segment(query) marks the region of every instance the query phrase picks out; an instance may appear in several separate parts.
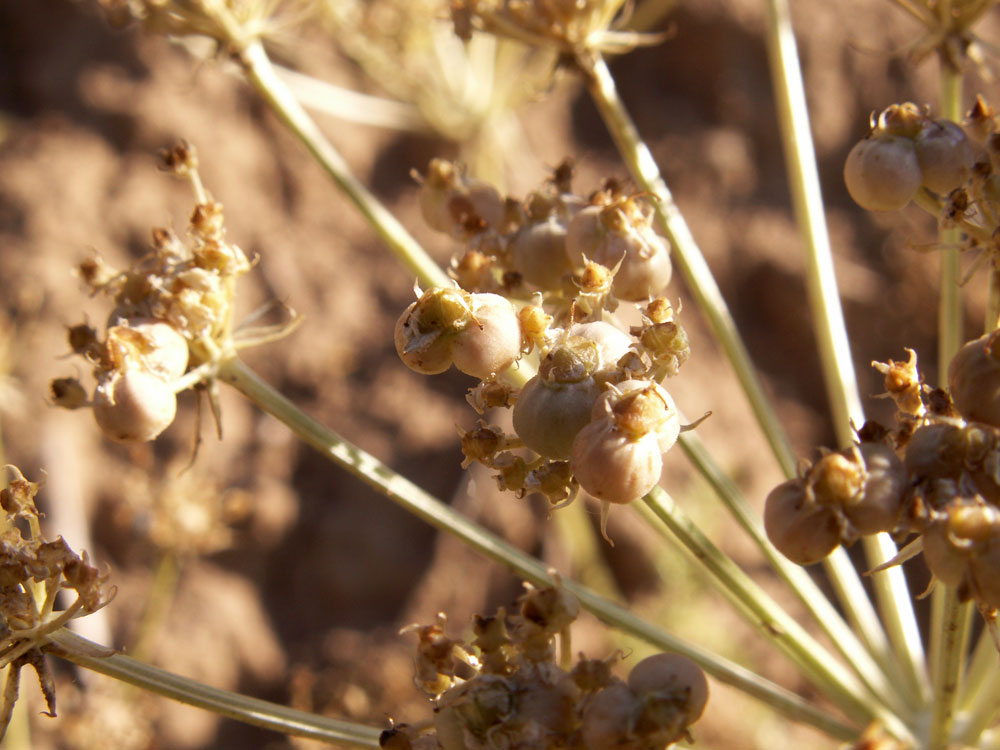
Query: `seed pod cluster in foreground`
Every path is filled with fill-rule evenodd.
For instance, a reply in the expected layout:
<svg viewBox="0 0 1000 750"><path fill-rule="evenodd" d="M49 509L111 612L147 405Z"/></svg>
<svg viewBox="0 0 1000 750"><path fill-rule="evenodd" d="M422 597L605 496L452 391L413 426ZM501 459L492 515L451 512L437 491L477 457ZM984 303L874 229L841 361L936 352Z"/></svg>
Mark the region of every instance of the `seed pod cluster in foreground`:
<svg viewBox="0 0 1000 750"><path fill-rule="evenodd" d="M805 565L820 561L841 544L850 544L860 536L888 532L922 553L934 578L956 588L962 600L974 599L985 612L1000 608L1000 409L995 402L1000 388L1000 368L993 354L998 332L967 343L953 360L948 374L950 394L922 384L914 352L906 362L874 363L885 376L886 392L897 404L897 424L893 430L869 422L860 431L861 443L843 451L825 453L814 463L804 466L799 476L776 487L765 502L765 527L770 541L790 560Z"/></svg>
<svg viewBox="0 0 1000 750"><path fill-rule="evenodd" d="M434 704L433 722L413 724L396 723L380 737L381 747L399 750L484 750L502 747L528 747L543 750L573 748L580 750L660 750L682 740L691 740L689 728L700 718L708 701L708 683L702 670L688 657L673 653L659 653L637 662L625 681L612 674L617 655L605 660L580 658L575 664L556 663L556 653L571 653L566 643L557 648L557 640L570 639L570 627L580 610L574 597L558 586L540 589L529 588L510 615L502 608L493 616L475 618L475 638L470 644L445 636L443 614L434 625L407 628L418 635L415 683L430 696Z"/></svg>
<svg viewBox="0 0 1000 750"><path fill-rule="evenodd" d="M671 275L669 243L653 229L651 206L643 198L629 195L615 181L586 198L571 193L571 168L563 164L546 184L522 201L506 198L463 174L459 167L435 159L421 183L420 202L429 224L462 243L450 266L455 287L424 290L397 320L394 336L397 352L407 367L424 374L442 373L452 365L481 382L470 391L469 402L481 413L492 407L513 408L513 435L485 423L461 435L466 462L479 461L494 470L501 488L517 493L540 492L555 506L570 501L581 488L602 502L602 531L610 504L625 504L648 493L660 479L663 454L675 443L681 429L679 412L661 381L676 374L689 356L688 338L667 298L659 296ZM623 300L638 304L641 323L625 331L607 319ZM537 365L537 372L518 388L517 378Z"/></svg>

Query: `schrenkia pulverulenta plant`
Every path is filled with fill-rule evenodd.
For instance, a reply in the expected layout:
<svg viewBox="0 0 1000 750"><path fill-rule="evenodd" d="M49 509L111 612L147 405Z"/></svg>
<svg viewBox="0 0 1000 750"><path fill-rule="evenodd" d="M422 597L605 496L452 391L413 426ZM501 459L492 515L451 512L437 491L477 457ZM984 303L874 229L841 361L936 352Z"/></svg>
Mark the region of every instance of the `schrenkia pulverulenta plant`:
<svg viewBox="0 0 1000 750"><path fill-rule="evenodd" d="M6 515L0 595L7 676L0 725L10 722L22 665L33 666L54 711L46 654L224 715L298 736L359 747L473 749L539 748L647 750L696 741L698 717L713 710L705 675L757 698L782 717L809 725L846 748L997 748L1000 552L1000 274L995 257L1000 220L1000 124L984 98L963 113L962 73L981 45L972 28L994 2L896 0L927 28L915 50L938 56L941 81L939 112L909 103L888 105L848 157L844 174L849 192L864 209L893 212L915 202L938 220L941 247L940 376L927 383L915 359L874 363L898 411L890 426L865 420L841 315L787 2L766 0L770 60L792 193L806 251L810 300L839 445L798 464L704 258L618 92L604 56L663 41L629 26L633 4L618 0L455 0L436 11L451 11L439 49L479 51L463 62L520 60L541 88L558 68L581 76L630 174L575 193L571 159L524 199L504 196L490 181L449 160L435 159L418 175L422 217L459 248L444 270L353 175L301 106L302 80L278 73L264 45L278 25L273 2L209 0L101 0L114 17L140 20L150 32L210 38L336 182L418 284L392 335L404 365L432 376L453 366L479 381L466 398L483 419L460 435L465 464L481 463L513 494L540 493L557 513L583 492L601 501L602 537L611 505L635 507L656 531L685 550L751 627L796 665L813 689L808 699L645 619L498 538L301 411L240 361L239 350L292 334L297 316L268 326L235 320L237 282L254 264L226 235L222 206L202 184L195 149L183 141L163 153L161 167L191 184L196 204L184 235L156 228L150 255L123 271L89 259L78 270L92 292L113 300L103 331L82 323L70 329L70 347L92 367L93 390L76 377L53 380L51 398L59 406L91 409L102 434L121 442L152 441L173 421L181 391L206 391L218 422L217 385L226 383L281 421L301 440L422 519L505 565L530 584L514 609L476 618L469 639L447 634L445 619L417 627L416 683L434 703L427 717L393 716L391 725L376 727L335 720L203 686L85 640L62 626L108 602L107 574L60 541L44 541L33 500L37 487L16 471L0 502ZM682 414L668 386L693 353L668 287L676 267L737 374L767 444L788 478L769 494L761 520L697 435L698 420ZM812 618L804 627L700 529L659 483L664 452L681 449ZM574 655L569 628L581 608L659 651L617 676L621 654ZM979 252L967 275L982 267L990 288L985 334L962 346L959 249ZM921 552L934 576L931 625L919 629L901 563ZM379 105L385 118L443 121L426 89L413 109ZM875 596L872 602L843 547L861 539ZM832 602L800 566L822 562L837 597ZM970 643L975 607L986 624L978 646ZM74 603L56 610L56 594L66 588L76 592ZM493 111L484 105L468 116L482 127ZM388 57L372 53L363 60L384 72ZM511 428L498 424L500 409L511 409Z"/></svg>

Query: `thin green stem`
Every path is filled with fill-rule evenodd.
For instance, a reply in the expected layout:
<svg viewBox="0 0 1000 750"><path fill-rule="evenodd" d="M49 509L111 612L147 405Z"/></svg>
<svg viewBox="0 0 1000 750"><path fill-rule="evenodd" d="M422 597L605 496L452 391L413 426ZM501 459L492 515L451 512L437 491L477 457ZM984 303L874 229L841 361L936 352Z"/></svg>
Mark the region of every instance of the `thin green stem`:
<svg viewBox="0 0 1000 750"><path fill-rule="evenodd" d="M939 619L942 623L936 650L932 651L933 668L932 677L934 696L927 748L931 750L946 750L951 746L952 732L955 719L955 705L959 695L973 607L971 603L959 604L955 589L938 584L945 591L944 596L934 602L943 612Z"/></svg>
<svg viewBox="0 0 1000 750"><path fill-rule="evenodd" d="M805 252L807 287L827 393L838 440L842 447L855 443L851 424L860 426L865 420L839 295L810 127L810 120L793 29L787 0L768 0L766 29L770 66L793 205ZM922 668L925 657L909 589L901 570L895 568L876 575L873 579L880 609L896 658L880 653L880 662L890 676L903 677L905 690L915 700L926 691L926 676ZM895 546L884 536L864 540L871 567L882 565L896 554Z"/></svg>
<svg viewBox="0 0 1000 750"><path fill-rule="evenodd" d="M817 689L855 720L866 723L877 719L901 739L912 739L909 731L897 716L899 706L890 707L878 696L863 685L822 647L757 584L707 538L664 490L659 485L643 498L645 505L669 532L666 536L682 545L701 567L708 571L717 588L758 631L796 664Z"/></svg>
<svg viewBox="0 0 1000 750"><path fill-rule="evenodd" d="M180 574L180 562L173 551L164 550L161 554L154 571L153 581L150 586L145 608L130 652L132 657L140 661L148 661L151 657L156 637L173 600Z"/></svg>
<svg viewBox="0 0 1000 750"><path fill-rule="evenodd" d="M678 264L717 340L724 350L733 367L766 438L784 473L789 477L795 474L796 461L786 436L768 399L723 296L705 259L647 147L619 96L615 82L601 53L593 52L579 55L577 61L591 95L636 184L656 198L653 204L660 227L673 246Z"/></svg>
<svg viewBox="0 0 1000 750"><path fill-rule="evenodd" d="M775 570L812 614L816 622L859 676L877 695L896 695L900 687L886 677L894 658L872 606L856 576L848 574L837 576L835 580L855 581L862 592L861 596L854 595L854 591L844 593L843 599L855 605L847 611L853 622L865 617L865 622L852 630L805 570L791 562L777 551L767 538L758 513L752 509L739 488L718 466L695 431L680 435L679 445L696 468L709 483L724 506L761 550ZM856 633L881 639L863 645ZM845 558L844 562L850 567L850 562L842 551L838 551L837 558Z"/></svg>
<svg viewBox="0 0 1000 750"><path fill-rule="evenodd" d="M211 687L117 653L103 654L108 650L64 628L46 636L49 642L46 651L82 667L161 695L229 718L284 734L360 748L379 748L379 729L358 724L335 720L231 692Z"/></svg>
<svg viewBox="0 0 1000 750"><path fill-rule="evenodd" d="M931 640L930 660L934 697L929 735L929 750L946 747L951 737L957 691L961 682L968 639L971 605L960 605L954 588L938 585L932 596L930 636ZM939 343L939 383L945 383L949 363L963 341L959 257L956 245L960 237L957 229L940 229L939 236L941 247L940 293L938 323ZM962 92L961 73L952 67L945 54L940 54L940 104L943 117L960 121Z"/></svg>
<svg viewBox="0 0 1000 750"><path fill-rule="evenodd" d="M977 644L963 682L961 695L959 699L957 720L960 724L960 730L955 738L956 742L963 745L972 745L994 721L1000 708L997 701L997 696L1000 692L1000 667L997 650L992 638L984 629Z"/></svg>
<svg viewBox="0 0 1000 750"><path fill-rule="evenodd" d="M275 70L261 43L251 40L239 53L237 57L249 81L278 116L302 142L332 179L358 209L388 247L415 276L423 287L438 287L451 285L449 278L404 227L352 173L346 161L322 133Z"/></svg>
<svg viewBox="0 0 1000 750"><path fill-rule="evenodd" d="M520 551L435 498L373 457L307 415L236 358L220 364L218 378L236 388L251 401L289 427L297 437L365 483L431 525L456 537L481 554L505 565L517 575L538 586L557 585L557 578L542 562ZM662 649L687 655L714 677L762 701L784 717L812 725L836 738L856 737L857 728L847 724L751 671L673 635L575 582L562 579L561 584L579 599L582 606L605 622Z"/></svg>

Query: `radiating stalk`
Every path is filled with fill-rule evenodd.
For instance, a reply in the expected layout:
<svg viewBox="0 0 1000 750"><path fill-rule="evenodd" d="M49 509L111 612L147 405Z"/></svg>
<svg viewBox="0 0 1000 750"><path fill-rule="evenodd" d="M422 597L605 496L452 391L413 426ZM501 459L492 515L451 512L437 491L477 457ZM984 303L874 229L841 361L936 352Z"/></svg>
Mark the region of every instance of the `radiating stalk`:
<svg viewBox="0 0 1000 750"><path fill-rule="evenodd" d="M771 72L793 205L805 252L807 287L827 393L838 441L842 447L853 444L854 438L851 425L860 426L865 420L837 286L800 66L787 0L767 0L767 40ZM909 589L901 569L894 568L875 575L873 579L881 613L896 659L880 655L888 674L902 676L909 695L918 700L926 691L925 657ZM865 538L864 546L871 566L876 567L890 560L897 552L889 538Z"/></svg>
<svg viewBox="0 0 1000 750"><path fill-rule="evenodd" d="M951 747L952 732L955 719L955 707L960 690L971 619L974 608L971 602L959 605L955 588L939 584L938 588L944 590L944 595L933 602L934 607L942 609L943 614L933 618L941 622L941 630L931 642L937 648L931 652L933 670L932 674L933 698L930 727L927 745L928 750L946 750Z"/></svg>
<svg viewBox="0 0 1000 750"><path fill-rule="evenodd" d="M342 156L322 133L275 70L261 43L255 40L248 43L237 56L248 79L263 99L299 139L343 192L359 210L383 241L401 261L417 278L424 288L451 285L447 275L403 226L353 174Z"/></svg>
<svg viewBox="0 0 1000 750"><path fill-rule="evenodd" d="M775 570L812 614L819 627L824 631L841 654L862 680L875 692L882 695L897 694L907 697L886 675L891 674L894 657L867 596L857 596L854 590L845 591L841 598L853 604L847 613L853 622L866 617L864 625L851 629L804 568L791 562L775 549L766 536L759 515L749 505L740 489L718 466L694 431L680 435L679 445L699 472L709 483L724 506L761 550ZM862 634L884 635L880 641L863 645L855 631ZM833 566L841 560L848 566L852 565L842 549L835 552ZM863 594L863 588L855 575L847 573L834 579L841 581L856 581Z"/></svg>
<svg viewBox="0 0 1000 750"><path fill-rule="evenodd" d="M1000 709L997 698L1000 693L1000 661L997 650L992 638L984 629L977 644L961 687L962 688L957 707L957 719L959 730L955 737L955 741L960 744L972 745L995 720Z"/></svg>
<svg viewBox="0 0 1000 750"><path fill-rule="evenodd" d="M380 729L329 718L208 686L118 653L100 655L106 649L64 628L46 636L50 644L45 650L82 667L172 699L239 721L291 736L301 737L358 748L379 748Z"/></svg>
<svg viewBox="0 0 1000 750"><path fill-rule="evenodd" d="M822 647L757 584L703 534L664 490L657 486L643 498L644 503L666 528L673 539L681 544L711 576L716 586L758 632L795 662L806 678L830 700L854 719L866 723L876 719L901 739L912 740L908 728L898 719L899 706L888 706L884 701L885 696L875 694L866 688Z"/></svg>
<svg viewBox="0 0 1000 750"><path fill-rule="evenodd" d="M713 275L661 175L659 169L619 96L613 77L600 54L595 53L577 61L584 73L589 90L633 178L638 185L655 196L654 206L661 228L672 243L681 269L716 337L731 362L773 452L786 476L794 476L796 463L785 434L766 396ZM826 569L834 576L851 576L855 580L841 582L837 588L863 591L855 571L848 566L832 567ZM879 630L865 635L866 643L876 644L886 639L876 618L860 617L855 620L862 625L875 625ZM863 602L841 600L844 607L865 606Z"/></svg>
<svg viewBox="0 0 1000 750"><path fill-rule="evenodd" d="M252 402L287 426L304 442L386 497L433 526L458 538L471 548L511 569L515 574L538 586L556 585L556 578L544 563L519 550L435 498L370 455L307 415L239 360L233 359L220 364L218 378L236 388ZM684 654L695 660L708 674L762 701L772 709L790 719L807 723L836 738L847 739L857 735L858 729L752 672L637 617L627 609L611 602L575 582L562 579L561 584L579 599L582 606L603 621L660 649Z"/></svg>

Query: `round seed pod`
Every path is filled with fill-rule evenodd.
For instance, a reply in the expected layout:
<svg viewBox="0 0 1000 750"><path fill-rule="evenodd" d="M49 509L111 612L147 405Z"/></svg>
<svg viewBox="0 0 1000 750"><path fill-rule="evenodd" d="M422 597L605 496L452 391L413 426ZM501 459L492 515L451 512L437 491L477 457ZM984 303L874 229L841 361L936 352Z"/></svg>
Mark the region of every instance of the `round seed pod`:
<svg viewBox="0 0 1000 750"><path fill-rule="evenodd" d="M906 446L904 461L905 469L910 476L917 479L957 479L961 472L964 458L964 449L961 428L955 425L938 423L921 426L914 432Z"/></svg>
<svg viewBox="0 0 1000 750"><path fill-rule="evenodd" d="M807 485L816 502L836 509L843 513L859 534L866 535L895 529L901 515L907 476L903 463L888 446L880 443L863 443L855 448L827 454L814 464L806 476Z"/></svg>
<svg viewBox="0 0 1000 750"><path fill-rule="evenodd" d="M967 582L970 575L975 579L987 577L974 575L979 560L987 558L991 561L982 567L982 573L987 573L992 567L992 561L996 556L993 550L1000 545L1000 509L979 502L959 499L944 508L947 518L931 524L923 535L923 553L927 564L934 576L947 585L959 586ZM994 585L984 579L984 583L992 590Z"/></svg>
<svg viewBox="0 0 1000 750"><path fill-rule="evenodd" d="M599 381L604 380L617 369L617 364L624 355L629 352L633 342L633 338L612 324L605 321L593 321L584 323L577 323L569 327L567 331L567 338L580 337L594 342L598 345L599 361L594 373L595 378Z"/></svg>
<svg viewBox="0 0 1000 750"><path fill-rule="evenodd" d="M110 327L107 332L107 346L113 366L117 369L122 369L127 361L141 362L143 368L171 383L182 376L187 369L189 354L188 343L184 336L168 323L152 318L133 318L121 324Z"/></svg>
<svg viewBox="0 0 1000 750"><path fill-rule="evenodd" d="M630 672L627 682L630 689L640 699L646 695L655 694L671 699L684 710L684 726L690 725L700 718L707 703L709 691L706 676L700 667L690 658L677 653L659 653L643 659Z"/></svg>
<svg viewBox="0 0 1000 750"><path fill-rule="evenodd" d="M672 398L665 388L651 381L641 380L628 380L607 389L594 404L591 414L594 421L610 415L618 428L633 437L638 438L648 433L655 433L662 454L667 452L676 442L680 433L679 413Z"/></svg>
<svg viewBox="0 0 1000 750"><path fill-rule="evenodd" d="M914 143L923 181L923 186L934 192L945 195L963 185L969 179L974 161L974 151L972 145L961 126L949 120L942 119L926 121L915 139Z"/></svg>
<svg viewBox="0 0 1000 750"><path fill-rule="evenodd" d="M630 200L624 203L605 206L588 206L575 215L567 228L566 248L571 264L581 270L588 259L610 269L617 269L611 289L618 298L629 301L638 301L655 297L667 285L672 275L669 242L656 232L651 222Z"/></svg>
<svg viewBox="0 0 1000 750"><path fill-rule="evenodd" d="M488 293L472 294L472 310L471 321L455 335L451 348L451 355L456 368L465 373L484 380L504 371L520 356L522 341L520 325L516 310L510 301L499 295Z"/></svg>
<svg viewBox="0 0 1000 750"><path fill-rule="evenodd" d="M509 247L515 268L527 282L543 289L560 289L563 276L570 272L570 263L565 249L566 235L566 224L555 215L544 220L528 224L520 228L511 239Z"/></svg>
<svg viewBox="0 0 1000 750"><path fill-rule="evenodd" d="M955 406L965 419L1000 427L1000 363L994 354L1000 331L994 331L964 345L953 358L948 369L948 379L949 389Z"/></svg>
<svg viewBox="0 0 1000 750"><path fill-rule="evenodd" d="M487 183L463 175L458 167L444 160L434 159L430 164L419 191L419 204L423 218L432 229L454 235L465 234L470 225L499 227L505 215L504 202L498 191Z"/></svg>
<svg viewBox="0 0 1000 750"><path fill-rule="evenodd" d="M901 209L908 204L922 184L923 176L913 141L908 138L885 134L876 134L857 143L848 154L844 169L844 178L849 194L863 208L873 211L889 211Z"/></svg>
<svg viewBox="0 0 1000 750"><path fill-rule="evenodd" d="M107 437L120 442L143 442L152 440L170 425L176 415L176 396L171 385L162 378L139 367L133 366L121 371L116 370L106 374L98 383L92 400L94 416L101 430Z"/></svg>
<svg viewBox="0 0 1000 750"><path fill-rule="evenodd" d="M616 682L599 691L584 707L581 725L581 739L586 750L606 750L610 748L617 750L642 750L647 746L642 740L633 736L631 731L636 717L641 707L639 700L624 683Z"/></svg>
<svg viewBox="0 0 1000 750"><path fill-rule="evenodd" d="M648 493L658 483L662 470L662 455L655 432L648 433L636 439L616 427L615 421L608 416L591 422L580 430L573 442L570 461L574 475L582 488L594 497L611 503L626 504Z"/></svg>
<svg viewBox="0 0 1000 750"><path fill-rule="evenodd" d="M809 565L824 559L840 544L840 523L835 509L809 500L805 482L797 477L778 485L766 498L764 510L764 522L766 534L773 545L790 560L801 565Z"/></svg>
<svg viewBox="0 0 1000 750"><path fill-rule="evenodd" d="M442 335L442 331L431 329L421 332L418 314L418 301L410 304L397 320L394 330L394 343L399 357L410 369L423 374L438 374L447 370L452 363L450 338Z"/></svg>
<svg viewBox="0 0 1000 750"><path fill-rule="evenodd" d="M536 375L526 383L514 407L512 416L514 430L528 448L544 456L557 459L568 459L571 453L573 441L580 430L590 422L592 408L600 393L600 386L587 373L584 377L573 380L549 379Z"/></svg>

